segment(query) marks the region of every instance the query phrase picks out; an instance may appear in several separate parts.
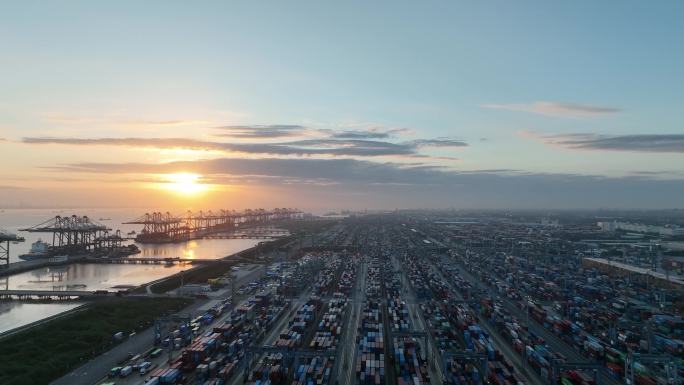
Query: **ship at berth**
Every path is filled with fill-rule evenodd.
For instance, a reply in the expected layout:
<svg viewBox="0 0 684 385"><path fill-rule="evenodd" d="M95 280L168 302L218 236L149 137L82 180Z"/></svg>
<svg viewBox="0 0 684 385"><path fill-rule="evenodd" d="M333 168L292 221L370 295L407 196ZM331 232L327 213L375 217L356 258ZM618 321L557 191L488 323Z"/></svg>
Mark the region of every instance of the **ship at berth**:
<svg viewBox="0 0 684 385"><path fill-rule="evenodd" d="M30 261L40 259L46 259L50 257L49 250L50 245L46 242L39 240L33 243L32 244L29 253L25 254L19 256L19 258L26 261Z"/></svg>

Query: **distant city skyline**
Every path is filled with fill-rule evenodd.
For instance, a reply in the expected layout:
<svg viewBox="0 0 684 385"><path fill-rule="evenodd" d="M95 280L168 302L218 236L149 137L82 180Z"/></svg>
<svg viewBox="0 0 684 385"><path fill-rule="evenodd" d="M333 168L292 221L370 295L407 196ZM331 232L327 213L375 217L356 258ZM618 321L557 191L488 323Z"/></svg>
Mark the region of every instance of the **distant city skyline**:
<svg viewBox="0 0 684 385"><path fill-rule="evenodd" d="M303 209L480 208L684 208L683 50L684 3L677 1L646 2L630 1L519 2L501 1L482 3L440 1L418 2L230 2L122 1L109 3L73 2L15 2L6 4L0 17L0 73L0 207L166 207L170 209L233 207L298 207Z"/></svg>

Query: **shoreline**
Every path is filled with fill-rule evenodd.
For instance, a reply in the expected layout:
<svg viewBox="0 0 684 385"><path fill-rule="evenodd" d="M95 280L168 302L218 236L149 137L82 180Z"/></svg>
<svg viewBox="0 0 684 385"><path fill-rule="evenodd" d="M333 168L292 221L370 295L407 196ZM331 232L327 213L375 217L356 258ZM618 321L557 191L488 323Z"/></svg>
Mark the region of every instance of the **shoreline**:
<svg viewBox="0 0 684 385"><path fill-rule="evenodd" d="M285 245L296 241L296 235L289 236L259 244L216 259L213 261L196 264L181 273L176 273L149 281L133 287L120 288L133 296L145 295L152 298L157 297L164 297L163 293L176 289L180 282L180 275L184 275L184 283L191 283L204 276L201 274L216 274L218 266L226 266L222 269L229 269L236 264L244 262L256 263L261 262L256 258L260 253L267 254ZM8 276L46 267L59 266L81 263L106 263L106 261L93 261L86 256L82 255L66 261L55 262L41 261L31 261L17 262L22 265L11 271L5 269L0 272ZM0 333L0 338L25 330L29 330L32 326L42 325L48 320L72 313L75 309L69 309L55 315L35 320ZM85 299L84 304L78 307L88 306L94 301ZM157 290L152 291L155 286ZM162 288L162 293L158 290Z"/></svg>

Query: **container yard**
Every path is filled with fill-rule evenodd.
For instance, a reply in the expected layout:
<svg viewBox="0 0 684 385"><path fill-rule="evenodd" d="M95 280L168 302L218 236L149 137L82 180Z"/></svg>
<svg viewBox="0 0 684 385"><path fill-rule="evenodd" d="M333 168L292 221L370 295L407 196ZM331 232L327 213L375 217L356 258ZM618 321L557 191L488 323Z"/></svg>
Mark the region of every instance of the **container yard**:
<svg viewBox="0 0 684 385"><path fill-rule="evenodd" d="M569 225L566 234L560 229L496 220L445 221L430 217L405 215L347 219L321 238L318 247L288 261L268 265L264 277L245 287L244 298L235 304L227 300L213 305L201 316L173 325L168 335L159 335L159 349L172 351L170 362L159 364L145 357L122 363L115 377L124 383L264 385L480 385L546 385L666 385L679 383L684 367L684 324L676 290L647 278L607 272L583 260L592 250L578 240L578 232L592 233L589 226ZM142 381L131 382L127 373L129 365Z"/></svg>

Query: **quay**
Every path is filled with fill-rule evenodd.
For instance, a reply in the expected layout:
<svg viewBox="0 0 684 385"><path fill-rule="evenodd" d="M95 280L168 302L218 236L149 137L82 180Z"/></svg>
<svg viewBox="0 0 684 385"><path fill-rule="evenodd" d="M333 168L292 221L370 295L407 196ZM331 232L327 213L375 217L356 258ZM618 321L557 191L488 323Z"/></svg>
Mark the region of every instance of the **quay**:
<svg viewBox="0 0 684 385"><path fill-rule="evenodd" d="M73 256L66 260L55 261L45 260L22 261L10 263L6 268L0 268L0 277L13 275L28 271L45 267L61 266L73 263L83 262L87 256L79 255L81 256Z"/></svg>
<svg viewBox="0 0 684 385"><path fill-rule="evenodd" d="M194 213L190 211L180 216L159 212L148 213L124 224L138 224L143 225L143 229L135 238L136 242L143 243L175 243L208 237L247 238L269 238L284 235L281 230L268 228L259 232L260 228L285 220L301 219L303 214L300 210L284 208L267 211L262 209L253 210L249 209L242 212L238 212L231 210L221 210L215 213L211 211L205 212L201 211Z"/></svg>
<svg viewBox="0 0 684 385"><path fill-rule="evenodd" d="M172 258L143 258L125 257L123 258L87 258L79 262L84 263L91 263L114 264L181 264L186 263L190 264L201 263L224 263L235 262L232 260L227 260L222 258L212 259L202 259L182 258L178 257Z"/></svg>
<svg viewBox="0 0 684 385"><path fill-rule="evenodd" d="M58 290L22 290L11 289L7 290L0 290L0 300L14 299L21 300L38 299L43 300L50 299L67 300L75 298L80 298L84 299L89 298L104 298L110 296L114 296L118 293L115 291L100 290L92 291Z"/></svg>
<svg viewBox="0 0 684 385"><path fill-rule="evenodd" d="M212 259L195 259L175 257L176 258L156 258L126 257L108 258L104 257L100 258L84 255L70 257L66 260L54 261L47 260L43 261L26 261L11 263L8 268L0 269L0 277L5 276L9 276L32 270L46 267L61 266L78 263L118 264L196 264L219 263L228 263L233 261L222 258Z"/></svg>

